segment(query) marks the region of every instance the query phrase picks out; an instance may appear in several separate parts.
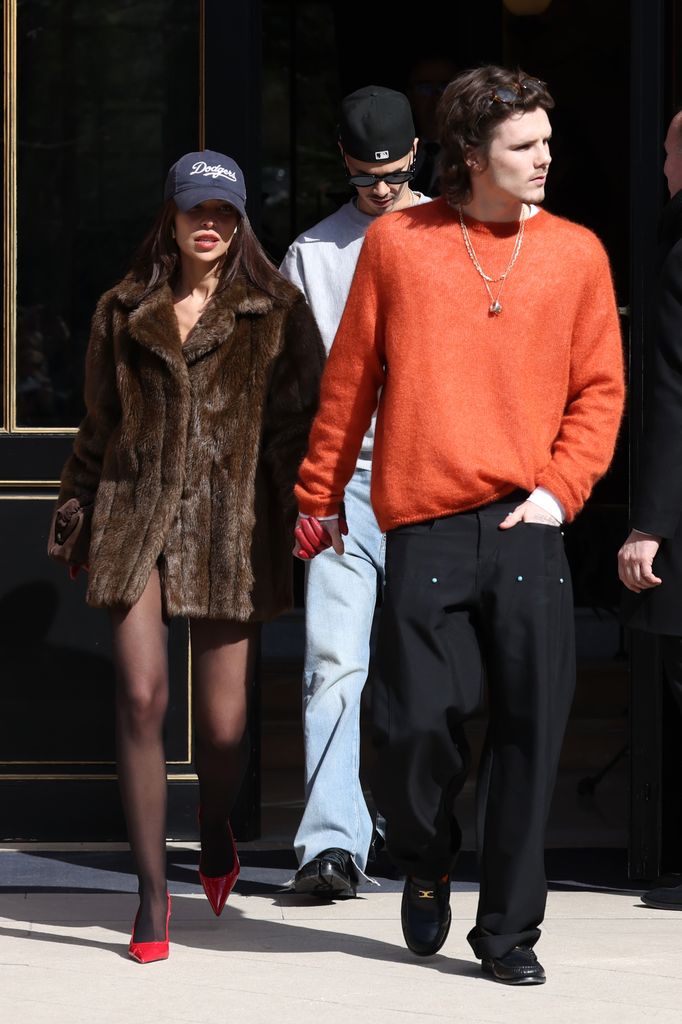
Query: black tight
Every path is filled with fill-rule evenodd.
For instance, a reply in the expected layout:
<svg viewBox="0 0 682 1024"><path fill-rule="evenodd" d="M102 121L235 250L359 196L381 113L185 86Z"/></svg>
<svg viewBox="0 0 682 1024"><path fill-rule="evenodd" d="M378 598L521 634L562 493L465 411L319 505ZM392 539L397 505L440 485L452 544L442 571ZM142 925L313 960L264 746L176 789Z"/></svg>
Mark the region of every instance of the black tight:
<svg viewBox="0 0 682 1024"><path fill-rule="evenodd" d="M193 712L195 724L195 764L198 776L201 811L200 835L202 848L201 869L209 877L226 874L232 866L232 849L227 838L227 823L247 767L250 744L247 728L248 698L253 676L258 626L223 621L194 620L190 624L193 671Z"/></svg>
<svg viewBox="0 0 682 1024"><path fill-rule="evenodd" d="M166 897L166 777L163 727L168 701L168 626L163 614L158 572L154 571L138 603L131 609L112 609L113 649L117 677L116 724L119 781L131 848L135 859L139 882L140 910L135 930L136 941L162 940L165 933ZM241 783L248 756L247 714L259 625L216 620L191 620L193 717L195 725L195 761L199 782L201 814L202 869L209 877L226 873L233 862L227 831L230 812Z"/></svg>

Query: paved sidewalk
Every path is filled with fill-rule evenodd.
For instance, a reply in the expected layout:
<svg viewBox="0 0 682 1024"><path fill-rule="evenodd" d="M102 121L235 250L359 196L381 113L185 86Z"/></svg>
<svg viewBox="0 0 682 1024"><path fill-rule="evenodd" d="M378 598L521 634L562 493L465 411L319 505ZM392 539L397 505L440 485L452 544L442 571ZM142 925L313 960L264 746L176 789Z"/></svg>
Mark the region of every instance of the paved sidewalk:
<svg viewBox="0 0 682 1024"><path fill-rule="evenodd" d="M546 986L512 989L484 978L465 940L475 912L476 891L452 890L453 925L442 953L426 961L415 958L404 948L399 922L400 893L372 892L352 901L315 905L301 897L232 895L220 920L214 918L203 896L182 892L173 899L170 960L142 967L127 958L126 949L137 898L129 893L54 893L16 892L0 894L0 1020L25 1024L335 1024L460 1024L528 1024L611 1024L679 1024L682 1017L682 913L653 911L642 906L636 892L552 891L538 953L549 974Z"/></svg>

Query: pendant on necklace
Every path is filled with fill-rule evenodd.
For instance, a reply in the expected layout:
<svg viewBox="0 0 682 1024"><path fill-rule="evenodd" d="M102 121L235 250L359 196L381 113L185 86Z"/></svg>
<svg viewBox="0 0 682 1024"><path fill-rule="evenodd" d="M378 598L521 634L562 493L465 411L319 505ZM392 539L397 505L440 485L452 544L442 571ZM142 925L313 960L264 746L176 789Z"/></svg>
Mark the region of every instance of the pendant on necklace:
<svg viewBox="0 0 682 1024"><path fill-rule="evenodd" d="M499 315L502 311L502 307L501 303L497 300L493 301L489 308L489 313L493 315Z"/></svg>

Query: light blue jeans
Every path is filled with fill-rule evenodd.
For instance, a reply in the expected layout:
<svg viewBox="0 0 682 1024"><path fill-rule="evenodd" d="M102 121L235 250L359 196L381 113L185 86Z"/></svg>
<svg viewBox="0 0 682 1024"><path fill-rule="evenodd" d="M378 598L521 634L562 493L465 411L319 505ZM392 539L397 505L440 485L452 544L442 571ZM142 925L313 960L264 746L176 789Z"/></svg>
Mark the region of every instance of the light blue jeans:
<svg viewBox="0 0 682 1024"><path fill-rule="evenodd" d="M345 491L345 509L350 533L344 538L345 554L339 557L330 548L314 558L306 567L305 591L306 637L303 688L303 720L305 747L305 809L294 843L300 865L308 862L325 849L335 847L349 851L357 867L364 873L374 826L360 785L360 715L362 691L368 675L371 636L378 586L383 587L385 543L370 504L371 471L357 468Z"/></svg>

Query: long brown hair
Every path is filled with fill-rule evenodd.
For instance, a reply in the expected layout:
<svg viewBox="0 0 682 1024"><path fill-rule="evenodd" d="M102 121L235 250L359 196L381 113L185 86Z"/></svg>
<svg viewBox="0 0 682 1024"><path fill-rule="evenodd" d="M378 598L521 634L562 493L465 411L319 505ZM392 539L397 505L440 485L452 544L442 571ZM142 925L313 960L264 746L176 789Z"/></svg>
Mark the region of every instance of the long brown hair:
<svg viewBox="0 0 682 1024"><path fill-rule="evenodd" d="M467 159L470 150L477 148L486 154L496 126L515 113L534 110L539 107L547 111L555 106L545 83L528 75L520 69L512 70L493 65L487 65L460 74L447 86L440 100L437 113L440 130L441 154L441 191L449 205L454 207L465 204L471 200L471 177ZM504 98L499 100L498 93Z"/></svg>
<svg viewBox="0 0 682 1024"><path fill-rule="evenodd" d="M289 287L284 277L270 260L254 232L248 218L245 214L239 220L236 231L219 269L217 290L222 290L239 278L275 299L283 297L285 290ZM145 296L165 283L174 286L180 267L180 252L173 236L173 224L177 209L174 201L170 198L163 205L134 256L131 272L135 278L146 285Z"/></svg>

